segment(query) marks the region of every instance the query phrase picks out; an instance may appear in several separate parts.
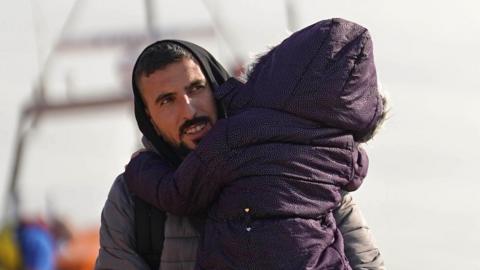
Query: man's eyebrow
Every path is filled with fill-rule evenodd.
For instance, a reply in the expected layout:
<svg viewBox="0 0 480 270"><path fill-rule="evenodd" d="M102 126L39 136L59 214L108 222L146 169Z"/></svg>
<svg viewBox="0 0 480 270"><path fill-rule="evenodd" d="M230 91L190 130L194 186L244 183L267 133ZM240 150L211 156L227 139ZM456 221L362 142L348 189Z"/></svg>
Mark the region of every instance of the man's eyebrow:
<svg viewBox="0 0 480 270"><path fill-rule="evenodd" d="M174 94L170 92L166 92L168 93L162 93L158 95L155 99L155 104L157 104L166 97L173 96Z"/></svg>
<svg viewBox="0 0 480 270"><path fill-rule="evenodd" d="M206 85L206 80L204 79L195 79L195 80L191 82L188 86L185 87L185 90L189 90L196 86L201 85Z"/></svg>

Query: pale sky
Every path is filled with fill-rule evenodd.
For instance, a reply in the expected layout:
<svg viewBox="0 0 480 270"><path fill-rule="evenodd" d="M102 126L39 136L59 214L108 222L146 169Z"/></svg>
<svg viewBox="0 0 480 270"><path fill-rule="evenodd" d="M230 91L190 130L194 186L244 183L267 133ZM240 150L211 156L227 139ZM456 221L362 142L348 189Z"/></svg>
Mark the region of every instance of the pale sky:
<svg viewBox="0 0 480 270"><path fill-rule="evenodd" d="M480 269L480 262L475 254L480 246L480 203L477 193L480 186L476 169L480 154L477 142L480 137L480 110L477 104L480 100L480 55L477 51L480 46L480 4L473 0L443 1L382 1L378 0L342 1L294 0L296 30L322 19L341 17L366 25L373 37L377 67L383 87L391 97L392 116L376 139L368 144L371 166L365 184L354 194L374 232L389 269ZM47 64L47 97L53 100L93 97L115 93L121 90L137 51L127 53L119 49L97 49L57 55L46 61L75 2L71 0L19 0L0 2L0 122L0 209L4 209L5 188L11 172L15 131L22 106L29 101L40 70ZM20 178L26 213L44 212L47 207L81 224L96 224L109 188L115 176L122 172L131 152L138 146L138 131L129 107L111 110L49 116L42 120L32 134L25 156ZM232 0L178 1L156 1L155 14L159 32L167 35L176 29L186 29L197 26L213 29L213 36L207 37L175 35L204 45L225 65L231 65L236 57L247 58L282 40L288 32L285 1ZM143 1L121 0L88 1L79 1L64 34L69 37L79 37L102 33L139 32L146 27Z"/></svg>

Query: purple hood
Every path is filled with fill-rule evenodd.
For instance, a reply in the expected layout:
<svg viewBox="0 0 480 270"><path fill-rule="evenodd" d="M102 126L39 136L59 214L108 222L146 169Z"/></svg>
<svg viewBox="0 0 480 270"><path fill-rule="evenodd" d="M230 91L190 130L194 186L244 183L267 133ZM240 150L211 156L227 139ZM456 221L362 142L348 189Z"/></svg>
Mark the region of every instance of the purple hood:
<svg viewBox="0 0 480 270"><path fill-rule="evenodd" d="M371 132L380 117L383 107L381 99L378 93L376 71L374 63L372 43L368 30L361 26L343 19L338 18L319 22L303 29L293 34L260 58L249 77L248 82L242 86L231 79L216 91L216 97L222 100L228 109L234 112L256 107L273 109L290 113L302 118L335 128L345 130L354 135L355 140L359 140Z"/></svg>

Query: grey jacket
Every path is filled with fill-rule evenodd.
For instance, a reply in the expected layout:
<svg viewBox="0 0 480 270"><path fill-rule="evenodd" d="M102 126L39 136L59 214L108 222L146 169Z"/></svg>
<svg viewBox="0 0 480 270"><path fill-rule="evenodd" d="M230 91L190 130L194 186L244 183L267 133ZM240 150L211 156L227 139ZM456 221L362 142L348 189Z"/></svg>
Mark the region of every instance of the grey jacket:
<svg viewBox="0 0 480 270"><path fill-rule="evenodd" d="M121 174L113 184L102 212L100 234L100 248L95 268L97 270L109 269L136 270L149 270L148 266L144 261L135 251L134 222L134 203ZM353 270L385 269L382 257L374 242L372 235L358 207L350 194L346 193L343 197L342 203L334 212L337 224L344 237L346 255ZM189 222L187 218L167 214L165 229L165 238L160 267L161 270L193 270L199 238L199 234Z"/></svg>

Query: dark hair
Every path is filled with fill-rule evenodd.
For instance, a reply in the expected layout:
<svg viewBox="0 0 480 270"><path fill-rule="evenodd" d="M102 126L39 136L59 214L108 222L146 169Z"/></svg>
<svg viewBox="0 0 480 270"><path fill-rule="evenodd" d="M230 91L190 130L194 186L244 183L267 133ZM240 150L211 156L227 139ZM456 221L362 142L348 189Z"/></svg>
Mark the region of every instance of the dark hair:
<svg viewBox="0 0 480 270"><path fill-rule="evenodd" d="M139 57L134 72L134 82L136 87L138 88L138 82L141 76L148 76L158 70L164 68L168 65L172 63L177 62L184 58L195 59L191 52L187 49L176 43L167 41L155 44L145 50Z"/></svg>

